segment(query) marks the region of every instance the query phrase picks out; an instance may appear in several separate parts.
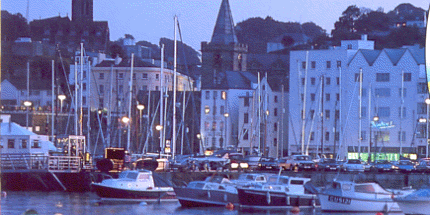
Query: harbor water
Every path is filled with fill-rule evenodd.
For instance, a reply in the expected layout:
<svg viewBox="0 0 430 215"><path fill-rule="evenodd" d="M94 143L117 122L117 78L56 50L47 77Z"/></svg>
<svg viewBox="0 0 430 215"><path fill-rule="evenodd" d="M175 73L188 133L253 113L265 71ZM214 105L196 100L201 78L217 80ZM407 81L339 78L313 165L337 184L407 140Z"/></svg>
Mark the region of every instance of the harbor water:
<svg viewBox="0 0 430 215"><path fill-rule="evenodd" d="M1 203L0 214L5 215L20 215L32 210L41 215L74 215L78 214L105 215L113 214L118 215L124 214L125 215L141 214L158 215L168 215L172 214L185 215L201 215L205 214L218 215L248 215L255 214L278 215L320 215L337 214L335 213L324 213L318 209L301 209L299 213L294 213L290 210L272 211L244 211L237 208L230 210L223 207L211 207L183 208L178 201L155 203L125 203L101 202L98 196L92 192L47 192L25 191L9 191L1 199ZM374 215L378 213L352 213L355 215ZM339 215L347 213L336 213ZM403 213L394 213L398 215ZM26 213L29 214L36 214L34 213Z"/></svg>

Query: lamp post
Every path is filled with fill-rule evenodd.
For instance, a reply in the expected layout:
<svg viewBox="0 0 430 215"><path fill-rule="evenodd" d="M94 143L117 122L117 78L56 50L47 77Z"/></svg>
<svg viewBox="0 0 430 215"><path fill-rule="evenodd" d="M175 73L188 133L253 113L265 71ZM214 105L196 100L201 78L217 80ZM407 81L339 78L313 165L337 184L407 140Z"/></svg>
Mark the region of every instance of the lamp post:
<svg viewBox="0 0 430 215"><path fill-rule="evenodd" d="M64 95L58 95L58 99L60 100L60 111L62 114L63 110L63 100L65 100L66 96Z"/></svg>
<svg viewBox="0 0 430 215"><path fill-rule="evenodd" d="M198 140L199 144L199 147L201 151L203 148L201 145L201 134L199 133L197 133L196 136Z"/></svg>
<svg viewBox="0 0 430 215"><path fill-rule="evenodd" d="M427 114L426 121L426 159L429 155L429 139L428 135L429 131L429 112L430 98L426 98L428 99L425 99L425 102L427 107L426 114Z"/></svg>
<svg viewBox="0 0 430 215"><path fill-rule="evenodd" d="M142 122L141 123L142 119L142 111L145 107L144 105L140 104L139 105L138 103L137 108L139 111L139 130L141 130L141 126Z"/></svg>
<svg viewBox="0 0 430 215"><path fill-rule="evenodd" d="M225 121L224 125L225 129L224 133L225 131L224 145L227 146L227 122L229 115L229 113L224 113ZM224 148L222 145L221 148Z"/></svg>
<svg viewBox="0 0 430 215"><path fill-rule="evenodd" d="M377 145L378 131L376 131L376 133L374 141L374 161L376 161L376 157ZM373 122L375 123L379 121L379 117L378 116L374 116L373 118ZM372 124L371 127L372 129Z"/></svg>
<svg viewBox="0 0 430 215"><path fill-rule="evenodd" d="M29 118L28 114L29 116L29 108L32 104L32 102L28 101L26 101L25 100L24 105L26 108L26 127L28 130L28 123L29 119L27 118Z"/></svg>

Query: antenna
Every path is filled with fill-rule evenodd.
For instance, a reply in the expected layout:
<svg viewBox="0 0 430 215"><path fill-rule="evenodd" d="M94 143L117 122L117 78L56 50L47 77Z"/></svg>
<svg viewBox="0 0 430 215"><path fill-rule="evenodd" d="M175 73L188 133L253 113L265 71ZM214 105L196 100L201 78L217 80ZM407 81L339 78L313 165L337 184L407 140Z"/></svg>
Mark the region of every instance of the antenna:
<svg viewBox="0 0 430 215"><path fill-rule="evenodd" d="M30 2L29 4L30 0L27 0L27 5L26 16L27 24L29 24L29 6Z"/></svg>

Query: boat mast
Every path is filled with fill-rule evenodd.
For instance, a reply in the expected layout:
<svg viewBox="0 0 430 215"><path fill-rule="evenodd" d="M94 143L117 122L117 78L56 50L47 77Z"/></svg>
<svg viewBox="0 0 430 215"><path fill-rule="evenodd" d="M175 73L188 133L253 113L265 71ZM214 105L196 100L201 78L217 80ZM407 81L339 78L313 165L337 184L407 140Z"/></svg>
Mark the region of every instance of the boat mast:
<svg viewBox="0 0 430 215"><path fill-rule="evenodd" d="M130 74L129 91L129 102L128 113L128 117L129 121L127 127L127 145L126 149L129 153L130 151L130 136L131 118L131 113L132 95L133 77L134 56L134 53L131 53L131 67Z"/></svg>
<svg viewBox="0 0 430 215"><path fill-rule="evenodd" d="M301 154L303 155L305 151L305 127L306 109L306 102L307 80L308 62L309 51L306 51L305 70L305 78L304 91L303 96L304 94L303 103L303 107L301 116L302 118L302 132L301 139L302 137L301 144ZM298 64L298 70L300 70L300 68ZM299 62L297 63L299 64Z"/></svg>
<svg viewBox="0 0 430 215"><path fill-rule="evenodd" d="M372 122L371 111L371 93L372 88L371 83L370 83L368 91L368 112L369 128L369 138L368 157L368 162L372 161L371 160L371 151L372 139L372 135L371 131L372 127L371 120Z"/></svg>
<svg viewBox="0 0 430 215"><path fill-rule="evenodd" d="M258 105L258 122L257 126L258 146L258 153L261 154L261 86L260 73L258 72Z"/></svg>
<svg viewBox="0 0 430 215"><path fill-rule="evenodd" d="M401 102L400 119L400 140L399 159L401 159L402 153L402 143L403 139L402 126L403 110L404 102L404 70L402 70L402 74L401 91Z"/></svg>
<svg viewBox="0 0 430 215"><path fill-rule="evenodd" d="M176 91L177 79L176 81L177 76L176 71L177 73L177 40L176 29L177 17L175 14L174 19L174 69L173 73L174 71L173 96L173 106L172 104L173 110L173 123L172 142L173 147L172 154L172 159L175 159L176 141Z"/></svg>
<svg viewBox="0 0 430 215"><path fill-rule="evenodd" d="M78 101L78 93L79 87L78 82L78 78L77 71L78 73L77 67L77 63L75 59L75 61L75 93L75 99L74 116L74 124L75 130L74 128L75 134L76 135L78 135L78 117L77 113Z"/></svg>
<svg viewBox="0 0 430 215"><path fill-rule="evenodd" d="M83 43L81 43L80 58L80 81L79 85L80 99L80 108L79 125L79 132L82 137L83 134L83 126L82 128L83 120L83 86L82 88L83 80Z"/></svg>
<svg viewBox="0 0 430 215"><path fill-rule="evenodd" d="M159 99L160 105L160 125L162 126L162 130L159 131L160 143L159 141L160 150L165 148L163 146L163 142L164 134L163 136L164 131L166 128L164 124L164 102L163 100L164 96L163 91L164 93L163 84L164 62L164 44L161 44L161 60L160 79L160 101Z"/></svg>
<svg viewBox="0 0 430 215"><path fill-rule="evenodd" d="M111 111L111 105L112 95L113 89L112 91L113 77L113 65L111 65L110 76L109 91L108 98L108 102L107 119L107 139L107 147L111 147Z"/></svg>
<svg viewBox="0 0 430 215"><path fill-rule="evenodd" d="M54 141L54 105L55 99L54 101L55 95L55 71L54 66L55 64L53 59L52 62L52 72L51 95L51 129L51 141L55 142Z"/></svg>
<svg viewBox="0 0 430 215"><path fill-rule="evenodd" d="M362 131L362 104L363 86L363 75L362 68L360 68L359 78L360 83L359 94L359 107L358 115L359 121L358 138L358 159L362 158L361 157L361 151Z"/></svg>
<svg viewBox="0 0 430 215"><path fill-rule="evenodd" d="M321 157L323 156L324 152L324 134L325 136L324 129L324 94L324 73L321 77L321 110L320 114L321 118L321 138L320 136L321 144Z"/></svg>

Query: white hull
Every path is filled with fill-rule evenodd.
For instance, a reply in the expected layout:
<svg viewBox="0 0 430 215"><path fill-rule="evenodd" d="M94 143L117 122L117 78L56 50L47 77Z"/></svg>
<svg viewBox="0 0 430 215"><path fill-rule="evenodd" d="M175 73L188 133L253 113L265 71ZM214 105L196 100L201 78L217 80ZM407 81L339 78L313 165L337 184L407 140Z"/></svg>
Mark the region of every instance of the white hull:
<svg viewBox="0 0 430 215"><path fill-rule="evenodd" d="M404 214L430 214L430 201L397 201L398 204Z"/></svg>
<svg viewBox="0 0 430 215"><path fill-rule="evenodd" d="M322 194L318 194L321 206L322 211L350 212L401 212L400 208L397 203L390 199L364 199L343 197L331 195Z"/></svg>

